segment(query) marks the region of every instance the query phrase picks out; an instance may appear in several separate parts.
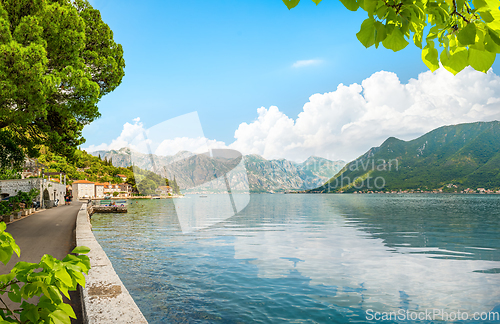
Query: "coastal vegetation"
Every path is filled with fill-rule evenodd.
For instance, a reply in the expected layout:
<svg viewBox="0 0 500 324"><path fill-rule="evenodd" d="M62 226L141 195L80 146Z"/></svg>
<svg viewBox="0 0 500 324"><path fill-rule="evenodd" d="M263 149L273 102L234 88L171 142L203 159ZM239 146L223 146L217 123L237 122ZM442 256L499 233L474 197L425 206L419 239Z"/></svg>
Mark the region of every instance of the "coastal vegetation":
<svg viewBox="0 0 500 324"><path fill-rule="evenodd" d="M125 175L132 180L133 176L133 172L131 167L127 168L121 167L114 167L111 161L94 156L82 150L75 150L72 158L68 159L67 157L55 154L47 148L43 147L37 162L39 162L47 167L45 172L64 172L70 180L86 180L97 182L109 182L115 184L123 182L122 180L116 176L119 174Z"/></svg>
<svg viewBox="0 0 500 324"><path fill-rule="evenodd" d="M422 60L430 70L434 71L438 69L440 64L449 71L456 74L468 66L483 72L487 72L494 62L497 53L500 53L500 1L468 0L416 0L408 1L390 0L340 0L349 11L356 11L360 8L366 12L368 16L362 23L359 31L356 35L359 41L366 47L374 46L378 48L381 43L384 47L395 52L404 49L411 41L422 50ZM301 0L282 0L290 10L299 4ZM313 0L317 5L323 0ZM441 49L439 53L435 41Z"/></svg>
<svg viewBox="0 0 500 324"><path fill-rule="evenodd" d="M77 146L84 142L82 135L83 127L100 116L97 105L103 96L114 90L121 83L125 66L122 47L114 42L112 30L102 21L99 11L94 9L86 0L69 1L37 0L1 0L0 5L0 78L2 82L0 89L0 168L20 168L26 157L38 157L40 145L45 145L59 155L72 158Z"/></svg>
<svg viewBox="0 0 500 324"><path fill-rule="evenodd" d="M93 165L84 153L77 153L77 147L85 141L82 135L83 128L100 116L97 105L103 96L111 92L122 82L125 65L122 46L113 40L113 31L103 22L99 11L94 9L87 0L0 0L0 131L0 179L17 178L27 157L34 158L52 151L54 156L45 156L41 159L49 164L48 170L66 172L78 178L88 175L113 181L113 169L99 169L100 165ZM77 247L61 261L49 255L44 255L38 263L18 262L8 274L0 275L0 323L71 323L70 318L77 318L70 305L64 303L62 296L69 297L68 292L86 284L84 274L91 268L88 256L73 254L84 254L90 251L85 247ZM6 224L0 221L0 261L6 265L14 253L20 256L20 249L11 235L5 232ZM20 193L8 203L0 203L2 213L20 207L22 199L32 202L31 193ZM4 301L5 297L20 305L20 309L10 309ZM86 174L81 172L79 166L88 162L92 165L82 167L90 171ZM27 302L34 296L40 297L36 303Z"/></svg>
<svg viewBox="0 0 500 324"><path fill-rule="evenodd" d="M92 155L83 150L76 149L71 160L65 157L53 153L46 148L42 148L38 161L47 167L45 172L64 172L70 180L88 180L93 182L118 184L124 181L117 175L122 175L126 176L125 183L131 184L135 195L153 195L158 187L171 185L174 193L180 193L179 188L175 179L171 181L153 172L145 170L137 166L119 167L114 166L111 158Z"/></svg>

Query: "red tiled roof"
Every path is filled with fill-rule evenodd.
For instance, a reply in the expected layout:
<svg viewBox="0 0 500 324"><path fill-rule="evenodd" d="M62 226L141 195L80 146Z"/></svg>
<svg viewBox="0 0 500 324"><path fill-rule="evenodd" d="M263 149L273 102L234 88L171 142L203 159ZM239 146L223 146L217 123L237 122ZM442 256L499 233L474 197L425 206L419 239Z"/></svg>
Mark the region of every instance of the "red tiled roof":
<svg viewBox="0 0 500 324"><path fill-rule="evenodd" d="M86 184L93 184L95 183L87 180L76 180L78 181L74 181L73 184L81 184L79 183Z"/></svg>

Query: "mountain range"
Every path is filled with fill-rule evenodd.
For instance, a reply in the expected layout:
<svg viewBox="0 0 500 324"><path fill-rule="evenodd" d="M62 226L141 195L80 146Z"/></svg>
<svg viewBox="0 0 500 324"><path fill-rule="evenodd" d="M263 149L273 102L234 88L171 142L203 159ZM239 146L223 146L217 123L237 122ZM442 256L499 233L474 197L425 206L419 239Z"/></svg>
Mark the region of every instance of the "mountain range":
<svg viewBox="0 0 500 324"><path fill-rule="evenodd" d="M134 151L129 148L122 148L118 150L100 151L91 152L92 155L111 160L113 165L117 167L127 167L133 165L159 174L170 179L174 178L181 189L194 188L214 179L214 174L225 174L239 163L240 159L229 157L220 157L216 158L201 154L195 154L186 151L182 151L172 156L163 156L144 154ZM316 188L338 173L345 164L345 161L332 161L323 158L312 156L302 163L293 162L285 159L269 160L255 154L242 156L247 173L248 185L251 192L281 192L291 190L306 190ZM233 183L238 183L242 174L232 173L228 180ZM235 189L244 189L242 186Z"/></svg>
<svg viewBox="0 0 500 324"><path fill-rule="evenodd" d="M383 142L381 146L372 148L357 159L345 165L340 172L323 185L312 191L319 192L389 191L394 190L430 190L459 191L468 188L476 188L496 189L500 188L500 121L480 122L441 127L413 140L405 141L392 137Z"/></svg>

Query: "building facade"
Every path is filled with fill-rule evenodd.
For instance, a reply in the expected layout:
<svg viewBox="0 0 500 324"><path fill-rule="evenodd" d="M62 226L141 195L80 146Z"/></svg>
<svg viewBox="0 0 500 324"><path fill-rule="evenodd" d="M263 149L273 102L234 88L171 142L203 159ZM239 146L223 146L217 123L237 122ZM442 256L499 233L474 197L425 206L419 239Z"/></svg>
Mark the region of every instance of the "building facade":
<svg viewBox="0 0 500 324"><path fill-rule="evenodd" d="M26 179L0 180L0 197L5 198L11 196L15 196L20 191L24 192L28 192L34 188L40 190L40 196L37 197L36 201L42 201L42 196L45 189L47 189L49 196L49 200L55 201L58 200L58 204L60 205L64 204L64 198L66 194L66 186L64 183L60 183L51 181L47 181L47 179L35 178L30 178Z"/></svg>
<svg viewBox="0 0 500 324"><path fill-rule="evenodd" d="M85 199L94 198L95 196L95 186L94 182L89 181L85 180L76 180L78 181L74 181L72 185L72 189L73 199Z"/></svg>
<svg viewBox="0 0 500 324"><path fill-rule="evenodd" d="M123 184L119 184L120 190L120 197L128 197L132 196L132 185L131 185L127 183L121 183Z"/></svg>
<svg viewBox="0 0 500 324"><path fill-rule="evenodd" d="M95 198L104 198L105 194L104 192L104 188L105 184L101 183L95 183Z"/></svg>

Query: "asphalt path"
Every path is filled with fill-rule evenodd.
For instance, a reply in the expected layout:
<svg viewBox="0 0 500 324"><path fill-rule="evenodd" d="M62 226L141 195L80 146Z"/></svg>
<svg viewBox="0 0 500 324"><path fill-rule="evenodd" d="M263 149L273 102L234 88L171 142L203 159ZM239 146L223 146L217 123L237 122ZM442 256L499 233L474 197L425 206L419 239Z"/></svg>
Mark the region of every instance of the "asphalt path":
<svg viewBox="0 0 500 324"><path fill-rule="evenodd" d="M20 248L21 252L20 258L15 253L7 265L0 264L0 274L5 274L9 272L17 262L22 261L36 263L40 262L41 257L45 254L49 254L58 259L62 259L73 250L76 244L76 239L75 232L77 215L82 203L78 202L72 202L71 205L65 205L41 211L7 225L6 232L10 233L16 241ZM81 319L81 304L79 292L72 292L70 304L73 308L78 318ZM80 323L80 321L72 321L72 323Z"/></svg>

